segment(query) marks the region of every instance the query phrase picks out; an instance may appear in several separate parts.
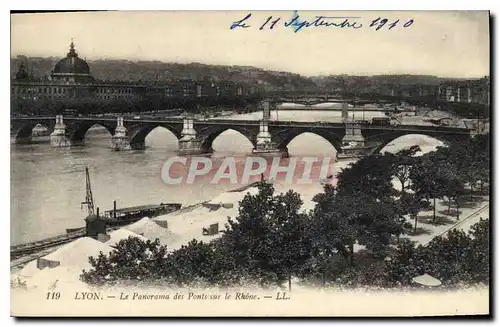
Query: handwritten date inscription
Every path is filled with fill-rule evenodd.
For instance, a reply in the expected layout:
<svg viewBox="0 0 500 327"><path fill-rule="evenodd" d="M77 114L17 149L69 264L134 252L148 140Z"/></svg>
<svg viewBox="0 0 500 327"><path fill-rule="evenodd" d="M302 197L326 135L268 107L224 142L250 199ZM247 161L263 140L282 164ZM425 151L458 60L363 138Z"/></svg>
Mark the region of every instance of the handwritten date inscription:
<svg viewBox="0 0 500 327"><path fill-rule="evenodd" d="M259 30L272 30L279 26L290 28L296 33L304 29L309 28L327 27L331 28L354 29L356 30L365 27L378 31L382 29L391 30L397 28L407 28L414 24L414 20L410 19L402 21L400 19L390 20L386 18L379 17L373 20L369 20L368 24L363 24L361 17L344 17L321 16L316 16L311 20L303 20L296 11L291 19L283 19L280 17L276 17L270 16L262 22L256 22ZM243 18L230 24L230 30L239 29L251 28L253 23L252 20L252 14L250 13Z"/></svg>

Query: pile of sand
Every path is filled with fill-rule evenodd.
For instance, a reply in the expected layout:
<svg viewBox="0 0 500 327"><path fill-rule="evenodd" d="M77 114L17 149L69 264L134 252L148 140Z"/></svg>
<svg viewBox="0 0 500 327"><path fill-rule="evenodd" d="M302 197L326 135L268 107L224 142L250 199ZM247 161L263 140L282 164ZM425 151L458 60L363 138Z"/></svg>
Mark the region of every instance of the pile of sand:
<svg viewBox="0 0 500 327"><path fill-rule="evenodd" d="M62 267L81 272L84 269L89 270L91 267L89 260L89 256L98 256L100 252L107 254L113 250L110 246L88 237L82 237L59 248L55 251L41 258L52 261L57 261L60 263L58 267ZM42 270L37 268L37 260L33 260L26 265L19 273L18 276L28 277L33 276ZM57 268L48 268L48 267L43 269L47 269L51 270Z"/></svg>
<svg viewBox="0 0 500 327"><path fill-rule="evenodd" d="M136 234L142 235L144 237L151 240L159 239L161 244L165 245L169 245L172 243L177 241L178 235L174 234L170 229L164 228L159 225L153 220L146 217L133 224L123 227L127 230Z"/></svg>
<svg viewBox="0 0 500 327"><path fill-rule="evenodd" d="M35 289L52 290L67 290L70 288L76 289L87 286L84 282L80 281L79 277L82 271L71 267L63 267L59 266L51 269L48 268L41 270L31 277L23 280L25 282L28 289L37 288Z"/></svg>
<svg viewBox="0 0 500 327"><path fill-rule="evenodd" d="M104 243L110 246L114 246L122 240L127 239L130 237L136 237L140 239L141 240L145 241L148 239L147 238L143 236L123 228L117 230L112 232L109 234L110 238L109 240Z"/></svg>

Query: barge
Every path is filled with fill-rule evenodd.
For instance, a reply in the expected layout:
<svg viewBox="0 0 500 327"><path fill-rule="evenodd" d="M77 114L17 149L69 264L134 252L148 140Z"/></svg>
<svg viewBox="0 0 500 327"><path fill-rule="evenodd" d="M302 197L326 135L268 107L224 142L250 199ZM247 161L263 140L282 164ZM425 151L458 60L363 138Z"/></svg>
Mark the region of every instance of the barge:
<svg viewBox="0 0 500 327"><path fill-rule="evenodd" d="M111 228L124 226L135 222L145 217L152 218L179 210L183 206L178 203L161 203L159 204L152 204L129 207L105 211L101 218L106 222L107 227ZM85 230L86 227L81 227L77 228L69 228L65 230L68 234Z"/></svg>
<svg viewBox="0 0 500 327"><path fill-rule="evenodd" d="M85 201L81 204L87 206L88 215L85 219L86 223L86 227L70 228L66 229L66 234L56 236L33 242L11 246L10 249L11 260L45 250L52 247L64 244L85 236L95 237L89 229L89 225L92 225L91 221L99 220L102 228L101 231L104 233L117 229L122 226L128 225L137 221L145 217L152 218L179 210L182 205L178 203L166 203L142 205L117 209L115 200L112 210L105 211L103 215L99 215L99 207L95 208L88 168L86 168L86 194Z"/></svg>

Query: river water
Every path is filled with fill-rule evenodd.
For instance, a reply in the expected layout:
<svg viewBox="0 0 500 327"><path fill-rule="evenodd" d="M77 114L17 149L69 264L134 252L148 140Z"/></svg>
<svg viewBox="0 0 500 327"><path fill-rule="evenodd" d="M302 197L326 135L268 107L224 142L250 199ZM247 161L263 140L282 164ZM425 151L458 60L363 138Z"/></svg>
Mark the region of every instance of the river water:
<svg viewBox="0 0 500 327"><path fill-rule="evenodd" d="M110 150L111 135L105 129L93 128L88 131L85 140L85 146L69 148L51 148L47 137L38 139L41 143L29 144L11 144L11 245L37 240L64 233L66 228L70 228L83 226L86 212L80 208L85 196L85 167L89 167L94 198L101 211L112 209L115 199L119 208L150 203L155 204L162 202L177 202L186 205L210 199L236 185L199 183L179 185L167 185L161 179L161 166L169 156L175 156L177 148L177 139L167 130L160 127L152 131L146 139L147 149L142 151L116 152ZM244 136L234 131L229 130L220 135L214 142L214 157L221 161L224 156L233 155L242 160L252 151L252 145ZM335 149L325 140L313 134L302 134L289 144L290 155L315 154L335 156ZM303 116L300 111L296 116ZM294 114L288 111L287 115Z"/></svg>
<svg viewBox="0 0 500 327"><path fill-rule="evenodd" d="M104 128L93 128L88 131L85 140L85 146L69 148L52 148L48 142L48 136L34 144L11 144L11 245L32 241L64 233L67 228L84 226L84 219L87 214L80 206L85 197L85 167L89 167L94 199L101 211L113 209L113 200L117 200L117 208L146 204L158 204L162 202L177 202L186 205L208 200L227 190L238 186L227 184L212 184L200 182L192 184L168 185L161 180L161 166L168 157L175 156L178 142L172 133L159 126L149 134L146 140L146 150L138 151L116 152L110 150L111 135ZM228 130L220 135L213 143L215 161L214 166L221 162L225 156L233 155L241 162L251 153L252 145L244 136L232 130ZM334 147L321 137L310 133L304 133L293 140L288 147L291 156L300 156L307 155L335 157L336 153ZM314 112L294 111L282 111L277 114L273 111L272 118L282 120L319 121L337 121L342 113L319 111ZM232 117L238 119L261 119L262 113L253 113ZM365 113L371 117L383 115L383 113Z"/></svg>

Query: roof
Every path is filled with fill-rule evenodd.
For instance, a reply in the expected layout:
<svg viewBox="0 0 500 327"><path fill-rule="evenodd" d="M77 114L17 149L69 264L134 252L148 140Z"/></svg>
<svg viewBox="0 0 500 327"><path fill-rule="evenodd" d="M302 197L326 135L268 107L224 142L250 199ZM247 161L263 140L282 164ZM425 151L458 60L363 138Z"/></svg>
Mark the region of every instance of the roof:
<svg viewBox="0 0 500 327"><path fill-rule="evenodd" d="M67 74L86 75L90 75L90 69L86 61L78 57L78 55L74 49L74 45L75 44L71 43L69 52L66 57L62 59L55 65L53 70L53 74Z"/></svg>
<svg viewBox="0 0 500 327"><path fill-rule="evenodd" d="M423 274L425 275L418 276L413 278L412 281L419 284L426 286L437 286L441 285L441 281L427 274Z"/></svg>
<svg viewBox="0 0 500 327"><path fill-rule="evenodd" d="M102 216L98 216L94 214L95 215L90 215L85 218L86 221L92 221L97 219L106 220L107 220L107 218Z"/></svg>

